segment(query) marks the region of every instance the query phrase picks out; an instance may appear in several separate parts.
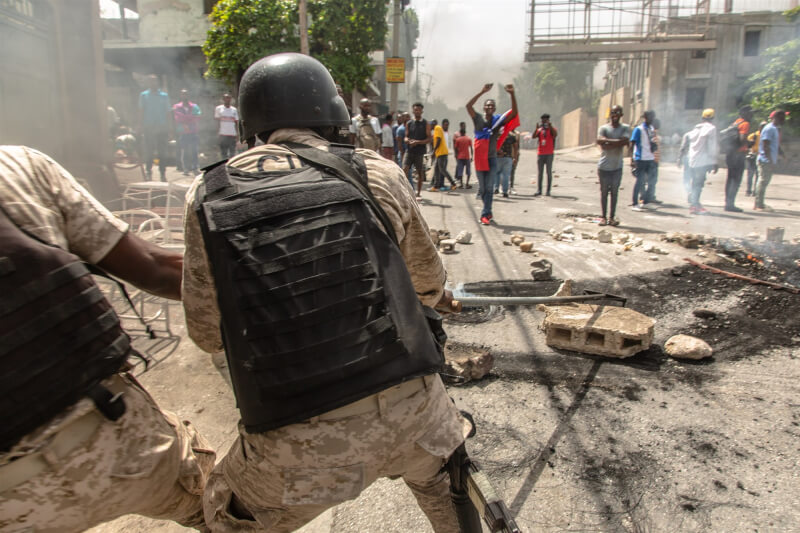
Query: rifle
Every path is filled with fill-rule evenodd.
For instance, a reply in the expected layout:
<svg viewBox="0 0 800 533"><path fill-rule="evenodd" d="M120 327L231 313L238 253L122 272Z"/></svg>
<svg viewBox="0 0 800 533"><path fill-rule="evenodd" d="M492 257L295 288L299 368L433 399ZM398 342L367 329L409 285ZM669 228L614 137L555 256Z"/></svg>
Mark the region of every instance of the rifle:
<svg viewBox="0 0 800 533"><path fill-rule="evenodd" d="M482 527L480 522L482 518L492 533L498 532L507 533L522 533L504 502L497 494L488 477L479 464L471 459L463 442L451 456L446 464L451 483L451 498L455 507L460 527L462 533L482 533ZM475 423L469 413L461 412L473 426L468 438L475 434Z"/></svg>

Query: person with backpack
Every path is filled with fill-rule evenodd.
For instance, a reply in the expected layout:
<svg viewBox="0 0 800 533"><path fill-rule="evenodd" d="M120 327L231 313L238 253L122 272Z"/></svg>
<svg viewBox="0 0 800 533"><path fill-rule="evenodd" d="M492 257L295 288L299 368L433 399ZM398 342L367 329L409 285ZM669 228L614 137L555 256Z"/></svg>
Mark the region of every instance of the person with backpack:
<svg viewBox="0 0 800 533"><path fill-rule="evenodd" d="M747 105L740 108L738 118L727 128L720 132L720 139L721 149L725 154L728 171L725 186L725 211L732 212L742 212L743 210L735 205L735 199L740 186L745 168L748 149L747 140L750 130L750 123L753 113L751 106Z"/></svg>
<svg viewBox="0 0 800 533"><path fill-rule="evenodd" d="M421 193L422 185L425 180L425 157L428 145L432 142L432 126L422 116L424 105L420 102L415 102L412 106L412 111L413 117L406 121L405 142L407 150L403 167L404 172L408 175L412 167L416 170L417 176L416 199L421 199Z"/></svg>
<svg viewBox="0 0 800 533"><path fill-rule="evenodd" d="M443 464L463 441L462 418L447 393L438 374L442 364L440 318L430 307L450 304L453 296L444 289L445 271L413 194L400 167L370 150L331 145L339 128L350 122L328 70L318 60L295 52L267 56L248 67L240 83L239 104L243 137L257 135L265 143L209 170L195 181L187 196L183 298L188 334L202 350L212 353L225 348L240 416L238 439L210 476L205 495L206 520L212 531L293 531L334 505L354 498L380 476L402 476L437 533L460 531Z"/></svg>
<svg viewBox="0 0 800 533"><path fill-rule="evenodd" d="M23 146L1 146L0 151L0 319L0 377L3 393L0 409L0 531L52 531L76 533L129 513L174 521L205 532L202 498L205 482L215 462L215 452L190 423L161 408L129 371L128 356L137 355L117 316L92 277L100 269L156 296L180 299L182 256L140 239L84 189L68 171L43 153Z"/></svg>
<svg viewBox="0 0 800 533"><path fill-rule="evenodd" d="M350 127L350 144L360 148L372 150L380 153L382 142L382 129L377 117L370 115L371 103L368 98L362 98L359 103L360 113L353 118Z"/></svg>

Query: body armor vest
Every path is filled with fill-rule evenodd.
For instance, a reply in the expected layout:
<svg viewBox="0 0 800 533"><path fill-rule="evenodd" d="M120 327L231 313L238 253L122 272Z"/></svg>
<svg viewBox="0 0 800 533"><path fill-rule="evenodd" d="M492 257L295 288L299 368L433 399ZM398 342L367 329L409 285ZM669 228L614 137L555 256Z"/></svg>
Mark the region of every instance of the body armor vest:
<svg viewBox="0 0 800 533"><path fill-rule="evenodd" d="M92 395L98 383L121 369L130 350L130 340L121 328L117 315L96 284L87 267L78 257L57 247L45 244L26 234L0 209L0 312L0 433L0 451L6 451L24 436L85 396Z"/></svg>
<svg viewBox="0 0 800 533"><path fill-rule="evenodd" d="M401 252L375 218L389 222L366 186L366 171L361 160L357 184L332 168L316 164L278 172L246 173L220 165L205 174L205 191L198 189L198 213L215 281L222 318L221 326L235 394L244 425L249 432L262 432L313 417L410 379L439 371L444 359L415 292ZM294 151L303 160L307 154L330 158L345 170L353 171L352 163L361 159L351 149L332 148L348 160L307 146Z"/></svg>

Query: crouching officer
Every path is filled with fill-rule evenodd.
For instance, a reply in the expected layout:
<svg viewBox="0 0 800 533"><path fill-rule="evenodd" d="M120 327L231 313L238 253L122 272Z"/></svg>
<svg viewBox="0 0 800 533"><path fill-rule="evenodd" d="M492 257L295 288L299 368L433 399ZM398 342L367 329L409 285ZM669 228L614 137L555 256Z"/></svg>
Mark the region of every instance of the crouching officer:
<svg viewBox="0 0 800 533"><path fill-rule="evenodd" d="M403 170L374 152L331 143L351 120L327 69L314 58L292 53L266 57L250 66L241 81L239 103L243 138L256 135L267 144L242 153L200 176L187 195L183 299L189 336L209 354L225 348L240 414L239 437L210 476L205 498L206 520L212 531L293 531L332 506L354 498L380 476L402 476L437 533L459 531L443 464L463 440L461 419L437 374L444 359L421 306L452 299L444 290L445 272Z"/></svg>
<svg viewBox="0 0 800 533"><path fill-rule="evenodd" d="M0 146L0 156L0 334L0 531L79 532L130 512L173 521L205 531L201 499L206 478L214 464L215 454L189 423L178 420L174 414L161 410L144 389L124 371L131 341L120 326L118 318L96 285L84 261L96 265L144 290L163 297L179 299L182 258L129 234L128 227L100 204L62 167L39 151L19 146Z"/></svg>

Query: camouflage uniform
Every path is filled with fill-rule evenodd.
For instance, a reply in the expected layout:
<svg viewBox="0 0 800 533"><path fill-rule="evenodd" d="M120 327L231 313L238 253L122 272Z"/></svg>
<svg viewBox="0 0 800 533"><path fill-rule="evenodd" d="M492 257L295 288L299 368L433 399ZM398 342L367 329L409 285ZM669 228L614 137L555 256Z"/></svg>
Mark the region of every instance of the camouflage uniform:
<svg viewBox="0 0 800 533"><path fill-rule="evenodd" d="M36 430L27 435L7 453L0 453L0 531L78 532L128 513L173 520L203 530L202 497L204 485L215 459L215 453L189 423L178 420L174 414L161 410L143 388L129 375L119 374L104 380L103 385L115 393L122 393L126 408L125 414L115 422L104 418L89 399L82 399ZM102 260L128 230L127 224L117 219L88 193L65 169L43 154L29 148L4 146L0 150L0 204L15 223L46 242L57 245L92 263ZM39 469L29 478L26 471L32 463ZM87 428L80 438L74 437L77 427ZM73 441L68 448L58 446L64 439ZM12 470L16 481L10 482Z"/></svg>
<svg viewBox="0 0 800 533"><path fill-rule="evenodd" d="M463 440L461 419L437 374L407 382L309 420L263 433L249 433L240 425L239 438L210 476L205 495L206 521L213 532L294 531L331 506L353 498L380 476L402 476L438 533L460 531L449 494L449 479L440 471L446 459ZM358 150L366 162L370 188L393 224L418 297L425 305L435 305L442 295L446 274L408 183L398 166L369 150ZM198 178L187 195L183 299L189 336L206 352L221 351L220 317L215 289L195 209ZM275 131L267 144L234 157L228 164L245 171L266 171L290 169L300 165L295 155L273 143L293 141L325 149L328 143L308 129L283 129Z"/></svg>

